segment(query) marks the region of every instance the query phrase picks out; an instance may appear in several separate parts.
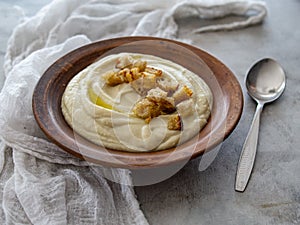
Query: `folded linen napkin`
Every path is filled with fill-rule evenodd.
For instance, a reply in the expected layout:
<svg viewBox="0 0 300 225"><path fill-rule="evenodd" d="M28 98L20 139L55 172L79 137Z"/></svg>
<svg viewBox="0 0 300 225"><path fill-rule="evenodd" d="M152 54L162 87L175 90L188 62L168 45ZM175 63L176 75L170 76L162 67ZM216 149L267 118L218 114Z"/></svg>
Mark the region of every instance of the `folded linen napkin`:
<svg viewBox="0 0 300 225"><path fill-rule="evenodd" d="M35 122L31 108L31 99L34 87L45 70L57 59L72 50L96 40L129 35L149 35L175 39L178 29L176 20L185 17L195 17L211 19L222 17L233 14L245 16L245 20L233 22L229 24L216 25L195 29L195 33L207 31L225 30L245 27L262 21L266 14L266 8L264 3L256 1L244 1L222 0L217 1L199 0L140 1L132 0L54 0L33 17L27 19L15 29L9 41L4 65L6 80L0 95L0 181L2 208L0 212L0 224L7 224L144 224L148 223L138 204L132 185L130 171L122 169L114 169L97 166L93 166L66 153L47 140ZM252 9L257 12L249 14Z"/></svg>

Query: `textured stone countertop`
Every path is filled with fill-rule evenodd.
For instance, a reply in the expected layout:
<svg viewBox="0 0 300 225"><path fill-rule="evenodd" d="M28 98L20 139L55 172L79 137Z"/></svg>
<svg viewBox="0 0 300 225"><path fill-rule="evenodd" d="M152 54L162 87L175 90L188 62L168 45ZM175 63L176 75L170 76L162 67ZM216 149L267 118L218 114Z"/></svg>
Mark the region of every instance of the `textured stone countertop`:
<svg viewBox="0 0 300 225"><path fill-rule="evenodd" d="M193 44L205 50L218 58L234 72L240 82L244 92L244 110L240 121L236 129L220 147L217 157L205 170L199 169L200 158L193 160L189 163L175 175L165 181L147 186L139 186L135 188L143 210L150 224L176 225L192 225L196 224L207 225L258 225L262 224L283 225L300 224L300 87L300 74L299 70L300 60L300 13L300 0L279 1L275 0L266 0L269 13L263 24L240 30L225 32L206 33L192 36ZM266 106L262 114L257 156L253 172L245 193L234 192L234 184L237 164L243 143L248 131L256 106L247 94L244 85L245 73L254 62L264 57L270 57L278 60L285 70L287 77L287 85L283 96L274 103ZM51 0L18 0L8 1L0 0L0 60L1 68L0 77L3 77L2 65L6 47L6 42L14 27L22 16L21 11L13 5L21 6L28 17L32 15ZM184 39L190 35L189 29L210 21L180 21L180 29L179 38Z"/></svg>

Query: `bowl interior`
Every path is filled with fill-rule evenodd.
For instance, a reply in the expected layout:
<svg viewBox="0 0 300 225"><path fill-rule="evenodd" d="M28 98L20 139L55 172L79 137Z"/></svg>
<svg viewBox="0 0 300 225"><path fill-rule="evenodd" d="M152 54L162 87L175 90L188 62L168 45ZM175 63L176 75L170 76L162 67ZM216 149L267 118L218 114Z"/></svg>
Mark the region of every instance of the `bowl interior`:
<svg viewBox="0 0 300 225"><path fill-rule="evenodd" d="M165 39L149 37L125 37L96 42L77 49L69 53L58 60L43 74L35 89L33 96L33 111L36 119L39 125L47 137L67 152L91 162L109 166L127 168L149 168L158 167L180 162L184 162L196 157L211 149L220 143L230 134L237 124L241 116L243 105L243 95L239 84L233 73L222 63L214 57L202 50L180 42ZM190 140L174 148L155 152L138 153L126 152L104 148L94 144L75 133L69 126L64 119L61 109L61 98L66 86L73 76L92 63L99 59L108 55L121 52L128 52L148 54L153 55L170 60L183 66L200 76L208 85L212 91L214 101L211 116L207 124L199 134Z"/></svg>

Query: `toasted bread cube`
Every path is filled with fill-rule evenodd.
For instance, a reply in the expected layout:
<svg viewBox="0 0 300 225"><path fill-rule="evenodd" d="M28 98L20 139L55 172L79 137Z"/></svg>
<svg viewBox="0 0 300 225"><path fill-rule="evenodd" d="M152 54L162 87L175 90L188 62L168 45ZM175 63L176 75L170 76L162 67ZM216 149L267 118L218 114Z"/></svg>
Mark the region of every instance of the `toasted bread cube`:
<svg viewBox="0 0 300 225"><path fill-rule="evenodd" d="M168 93L164 91L157 87L157 88L152 89L148 92L147 97L148 98L153 100L154 101L158 101L163 98L167 99L165 98L169 97L167 95Z"/></svg>
<svg viewBox="0 0 300 225"><path fill-rule="evenodd" d="M144 96L146 95L148 91L156 87L156 77L154 76L150 76L152 77L142 77L132 82L131 83L132 88L136 91L139 95Z"/></svg>
<svg viewBox="0 0 300 225"><path fill-rule="evenodd" d="M132 67L134 68L138 68L140 72L144 72L147 66L147 62L146 61L138 60L134 62Z"/></svg>
<svg viewBox="0 0 300 225"><path fill-rule="evenodd" d="M110 72L105 73L103 76L106 82L106 84L110 85L111 86L115 86L125 82L123 77L119 75L117 75L119 74L113 71L108 71Z"/></svg>
<svg viewBox="0 0 300 225"><path fill-rule="evenodd" d="M191 89L190 89L185 85L181 87L173 94L173 96L176 105L183 101L187 100L187 99L191 98L191 97L193 93Z"/></svg>
<svg viewBox="0 0 300 225"><path fill-rule="evenodd" d="M144 119L146 119L146 122L150 122L151 118L156 117L160 115L173 113L176 110L175 105L173 98L167 97L167 93L158 88L154 88L156 89L151 89L146 97L138 102L136 104L133 109L133 113L138 117Z"/></svg>
<svg viewBox="0 0 300 225"><path fill-rule="evenodd" d="M172 113L176 111L176 109L174 101L174 99L169 97L166 99L161 99L158 103L162 112L162 114L168 114Z"/></svg>
<svg viewBox="0 0 300 225"><path fill-rule="evenodd" d="M119 69L121 69L128 68L132 66L133 58L128 55L124 55L119 58L117 60L115 67Z"/></svg>
<svg viewBox="0 0 300 225"><path fill-rule="evenodd" d="M142 73L141 75L140 70L138 67L134 67L130 69L130 73L132 74L133 80L136 80L140 78L141 76L142 78Z"/></svg>
<svg viewBox="0 0 300 225"><path fill-rule="evenodd" d="M178 88L179 84L176 80L170 79L163 77L158 79L157 78L157 83L159 88L169 93L167 94L170 95L174 93Z"/></svg>
<svg viewBox="0 0 300 225"><path fill-rule="evenodd" d="M171 115L168 121L168 125L167 126L169 130L181 130L181 119L179 115L177 114L173 114L175 115Z"/></svg>
<svg viewBox="0 0 300 225"><path fill-rule="evenodd" d="M143 99L137 102L133 109L133 113L138 117L143 119L147 119L149 123L151 119L151 118L159 116L161 112L158 105L157 105L153 102L150 101L146 98Z"/></svg>
<svg viewBox="0 0 300 225"><path fill-rule="evenodd" d="M148 99L153 102L154 102L158 105L159 105L161 112L161 114L168 114L173 112L176 110L175 106L175 102L173 98L167 96L168 93L164 91L159 88L150 89L146 97Z"/></svg>
<svg viewBox="0 0 300 225"><path fill-rule="evenodd" d="M134 76L133 75L130 71L126 71L125 76L125 81L128 83L132 82L133 80L134 82Z"/></svg>
<svg viewBox="0 0 300 225"><path fill-rule="evenodd" d="M150 67L146 67L145 70L146 75L147 74L151 74L157 76L158 77L162 76L162 70L157 69Z"/></svg>

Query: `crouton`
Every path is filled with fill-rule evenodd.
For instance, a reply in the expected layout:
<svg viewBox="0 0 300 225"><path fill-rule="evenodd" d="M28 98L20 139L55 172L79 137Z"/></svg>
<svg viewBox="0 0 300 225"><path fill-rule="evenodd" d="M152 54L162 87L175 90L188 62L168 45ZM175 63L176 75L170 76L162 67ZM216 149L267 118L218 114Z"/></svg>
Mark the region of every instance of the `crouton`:
<svg viewBox="0 0 300 225"><path fill-rule="evenodd" d="M119 74L113 71L110 71L106 73L103 76L104 80L105 78L106 84L108 84L110 86L115 86L121 84L125 82L124 77L119 75Z"/></svg>
<svg viewBox="0 0 300 225"><path fill-rule="evenodd" d="M169 130L181 130L181 119L179 115L177 114L173 114L175 115L170 115L170 117L168 121L168 125L167 126Z"/></svg>
<svg viewBox="0 0 300 225"><path fill-rule="evenodd" d="M131 58L129 55L124 55L118 58L116 63L115 68L119 69L130 68L132 66L133 62L132 56Z"/></svg>
<svg viewBox="0 0 300 225"><path fill-rule="evenodd" d="M168 93L164 91L159 88L150 89L146 97L149 100L154 102L160 106L160 111L161 109L162 114L168 114L173 112L176 110L175 106L175 102L173 98L167 96Z"/></svg>
<svg viewBox="0 0 300 225"><path fill-rule="evenodd" d="M157 84L159 88L169 93L168 94L168 95L172 95L178 88L179 85L177 81L175 80L170 79L163 77L158 79L157 80Z"/></svg>
<svg viewBox="0 0 300 225"><path fill-rule="evenodd" d="M147 62L146 61L138 60L134 62L132 67L134 68L138 68L140 72L144 72L147 66Z"/></svg>
<svg viewBox="0 0 300 225"><path fill-rule="evenodd" d="M181 87L179 87L179 88L173 95L172 97L174 98L175 102L176 105L183 101L187 100L188 99L192 96L193 93L191 89L190 89L185 85Z"/></svg>
<svg viewBox="0 0 300 225"><path fill-rule="evenodd" d="M133 113L139 118L147 120L146 122L150 122L151 119L160 115L161 113L161 111L158 105L151 101L146 98L142 99L136 103L133 109Z"/></svg>
<svg viewBox="0 0 300 225"><path fill-rule="evenodd" d="M156 87L157 85L156 81L156 77L154 76L148 76L146 77L142 77L131 82L131 86L139 95L144 96L148 93L148 91Z"/></svg>
<svg viewBox="0 0 300 225"><path fill-rule="evenodd" d="M146 67L145 70L145 75L149 74L156 75L154 76L158 77L162 76L162 70L157 69L150 67Z"/></svg>
<svg viewBox="0 0 300 225"><path fill-rule="evenodd" d="M120 70L116 71L112 71L114 70L107 72L104 76L104 78L107 84L111 86L115 86L119 84L126 83L130 83L141 78L142 77L146 77L147 79L143 82L137 82L134 86L135 91L136 90L140 90L139 89L138 85L141 83L145 83L147 85L143 85L140 89L143 89L143 94L149 90L151 89L148 87L150 84L152 89L154 87L156 86L156 78L157 76L161 76L162 72L162 71L154 68L148 67L147 66L147 62L145 61L140 60L134 61L133 60L130 56L121 56L117 61L115 67ZM154 85L155 82L155 86Z"/></svg>
<svg viewBox="0 0 300 225"><path fill-rule="evenodd" d="M172 113L176 110L174 101L171 97L167 97L167 93L158 88L154 88L156 89L151 89L146 97L137 102L133 109L133 113L138 117L144 119L146 119L146 122L150 122L151 119L160 115L168 114Z"/></svg>

